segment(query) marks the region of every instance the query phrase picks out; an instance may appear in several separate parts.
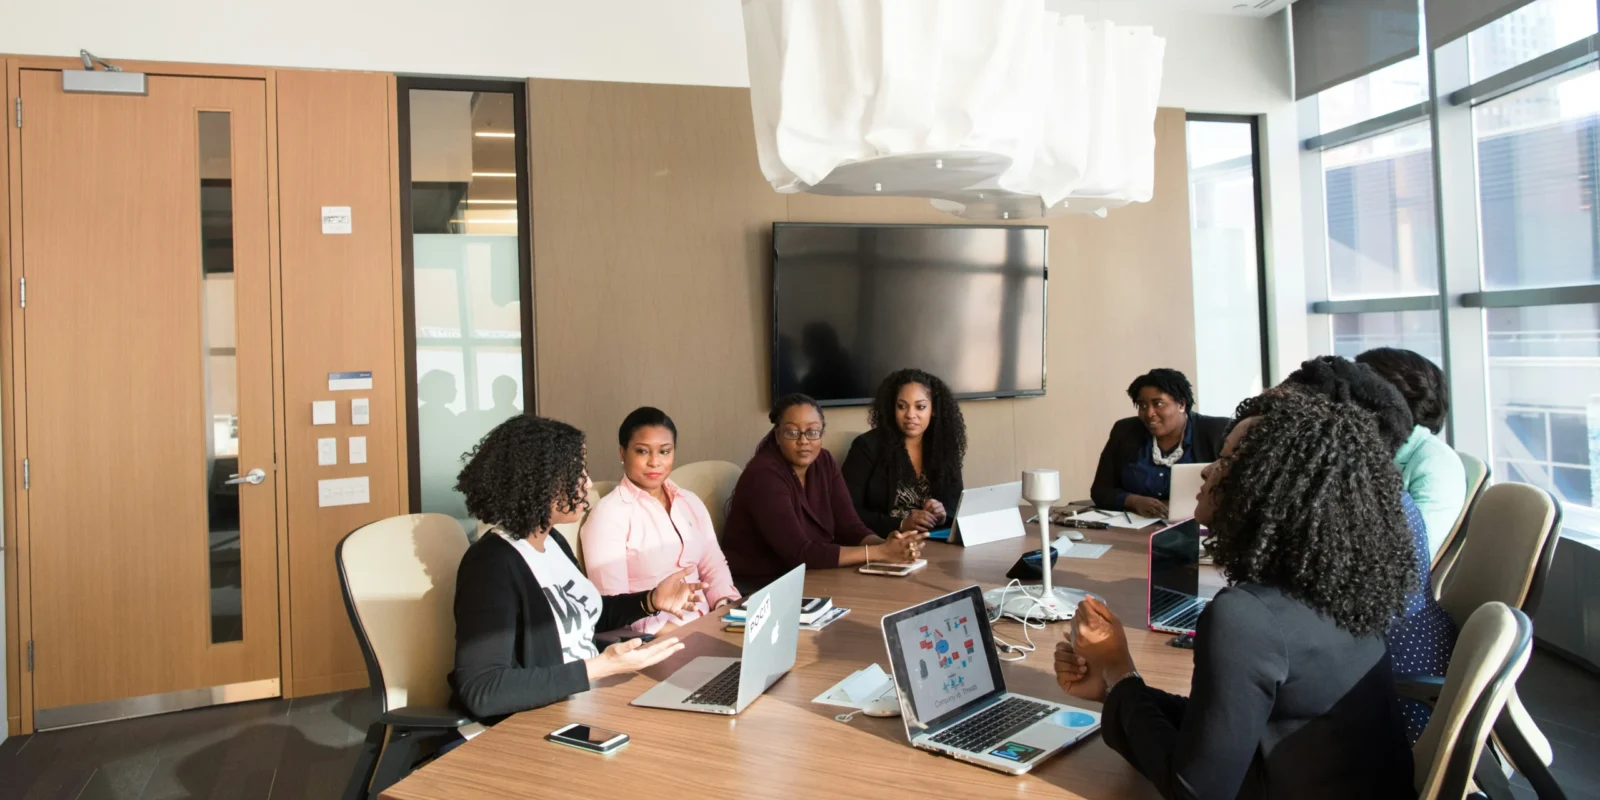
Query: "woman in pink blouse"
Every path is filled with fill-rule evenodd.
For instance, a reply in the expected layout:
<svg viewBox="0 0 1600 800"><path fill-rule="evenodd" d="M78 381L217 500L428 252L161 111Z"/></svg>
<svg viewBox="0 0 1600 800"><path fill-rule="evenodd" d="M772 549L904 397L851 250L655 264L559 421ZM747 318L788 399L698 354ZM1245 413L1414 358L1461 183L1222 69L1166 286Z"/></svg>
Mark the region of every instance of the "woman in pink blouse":
<svg viewBox="0 0 1600 800"><path fill-rule="evenodd" d="M618 431L620 454L625 474L617 489L601 499L591 512L580 533L588 576L602 595L631 592L634 585L652 589L665 577L687 567L694 568L690 580L704 583L705 601L683 617L661 612L632 624L631 629L653 634L667 624L687 622L721 606L737 600L739 596L707 510L698 496L680 488L669 479L673 466L677 430L670 417L656 408L642 407L627 415Z"/></svg>

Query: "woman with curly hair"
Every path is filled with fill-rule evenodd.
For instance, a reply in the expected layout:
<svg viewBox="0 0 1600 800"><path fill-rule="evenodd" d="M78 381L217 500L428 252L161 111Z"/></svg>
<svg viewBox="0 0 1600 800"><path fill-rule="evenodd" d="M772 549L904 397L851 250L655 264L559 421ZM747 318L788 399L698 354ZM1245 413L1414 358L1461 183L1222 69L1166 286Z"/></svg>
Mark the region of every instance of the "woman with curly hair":
<svg viewBox="0 0 1600 800"><path fill-rule="evenodd" d="M1171 695L1148 686L1135 668L1122 623L1102 602L1090 598L1079 606L1070 640L1057 644L1055 668L1060 687L1074 696L1104 702L1102 737L1169 798L1414 798L1412 762L1383 635L1419 581L1408 557L1412 545L1399 500L1399 478L1370 414L1320 397L1280 392L1248 404L1224 442L1220 459L1207 467L1195 515L1213 533L1212 551L1229 584L1215 596L1198 620L1190 696Z"/></svg>
<svg viewBox="0 0 1600 800"><path fill-rule="evenodd" d="M1410 531L1412 547L1408 559L1419 578L1419 584L1407 595L1404 612L1387 633L1395 673L1404 676L1444 676L1458 635L1454 622L1428 591L1432 562L1427 529L1422 513L1409 493L1404 490L1403 476L1396 493ZM1398 390L1370 367L1336 356L1325 356L1306 361L1280 385L1279 390L1320 396L1337 403L1351 405L1373 415L1385 445L1384 451L1392 460L1404 447L1414 428L1410 408ZM1411 741L1417 740L1432 713L1425 704L1409 699L1402 702ZM1250 412L1248 406L1259 399L1241 404L1240 417Z"/></svg>
<svg viewBox="0 0 1600 800"><path fill-rule="evenodd" d="M1100 458L1090 493L1097 508L1123 510L1158 519L1167 517L1172 465L1183 463L1208 463L1216 460L1228 423L1228 418L1204 416L1196 412L1194 391L1187 377L1178 370L1161 368L1138 376L1126 391L1138 414L1115 422Z"/></svg>
<svg viewBox="0 0 1600 800"><path fill-rule="evenodd" d="M1458 454L1438 436L1445 424L1450 404L1448 387L1442 370L1426 357L1409 350L1385 347L1372 349L1357 356L1354 360L1371 368L1397 389L1404 398L1416 423L1396 455L1406 491L1412 496L1424 519L1431 557L1436 557L1455 524L1466 502L1466 481L1465 468Z"/></svg>
<svg viewBox="0 0 1600 800"><path fill-rule="evenodd" d="M962 466L967 445L963 414L946 384L938 377L918 369L903 369L889 375L879 386L869 413L870 432L855 439L841 470L858 515L867 526L880 535L901 531L929 531L945 524L963 491Z"/></svg>
<svg viewBox="0 0 1600 800"><path fill-rule="evenodd" d="M547 705L590 688L592 682L613 675L637 671L671 656L684 646L674 637L647 644L635 638L598 651L593 641L595 632L617 629L660 612L687 613L703 601L700 584L689 580L690 569L675 571L652 590L603 597L578 568L568 544L551 528L580 519L589 486L583 433L565 423L521 414L503 422L482 439L459 474L456 489L464 495L468 512L491 527L466 553L458 569L454 610L456 637L454 669L449 676L454 707L488 726L511 714Z"/></svg>
<svg viewBox="0 0 1600 800"><path fill-rule="evenodd" d="M925 532L896 532L882 538L861 522L855 510L837 462L820 444L826 426L822 410L814 399L801 393L779 397L769 414L772 430L763 438L735 486L726 521L722 546L738 589L746 596L802 563L810 570L855 566L870 561L904 563L918 559Z"/></svg>

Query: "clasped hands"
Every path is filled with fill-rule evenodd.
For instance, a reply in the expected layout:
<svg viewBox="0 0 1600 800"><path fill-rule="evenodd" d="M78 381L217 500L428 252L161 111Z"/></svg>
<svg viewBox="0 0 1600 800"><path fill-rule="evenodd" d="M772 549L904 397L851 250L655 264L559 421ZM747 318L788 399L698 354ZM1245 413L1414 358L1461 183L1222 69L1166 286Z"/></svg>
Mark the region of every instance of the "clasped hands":
<svg viewBox="0 0 1600 800"><path fill-rule="evenodd" d="M1054 666L1058 683L1065 692L1074 697L1103 703L1111 684L1135 670L1124 627L1115 614L1099 599L1089 596L1079 604L1067 636L1056 647Z"/></svg>

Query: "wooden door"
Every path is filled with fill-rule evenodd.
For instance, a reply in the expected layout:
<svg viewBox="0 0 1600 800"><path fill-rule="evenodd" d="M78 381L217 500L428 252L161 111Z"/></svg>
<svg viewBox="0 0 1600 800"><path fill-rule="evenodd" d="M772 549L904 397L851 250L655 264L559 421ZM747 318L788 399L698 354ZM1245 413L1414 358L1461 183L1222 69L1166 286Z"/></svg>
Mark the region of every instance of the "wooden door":
<svg viewBox="0 0 1600 800"><path fill-rule="evenodd" d="M25 410L22 452L28 463L25 511L29 533L36 720L43 727L278 693L279 659L270 335L266 88L261 80L151 76L147 97L65 94L57 70L21 72L21 257ZM261 482L229 484L231 477L258 469Z"/></svg>

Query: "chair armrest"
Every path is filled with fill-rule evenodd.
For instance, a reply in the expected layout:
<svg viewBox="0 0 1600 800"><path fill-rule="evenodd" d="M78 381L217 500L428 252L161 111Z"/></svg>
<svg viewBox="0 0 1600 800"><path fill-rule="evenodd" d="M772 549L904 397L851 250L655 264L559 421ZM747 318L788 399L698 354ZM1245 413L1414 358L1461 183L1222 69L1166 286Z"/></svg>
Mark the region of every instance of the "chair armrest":
<svg viewBox="0 0 1600 800"><path fill-rule="evenodd" d="M458 728L473 722L471 718L449 709L425 707L415 707L407 706L388 711L380 715L378 721L387 725L409 728L438 729Z"/></svg>
<svg viewBox="0 0 1600 800"><path fill-rule="evenodd" d="M1444 685L1444 679L1440 677L1419 676L1397 676L1395 680L1397 692L1401 698L1416 700L1432 706L1436 704Z"/></svg>

